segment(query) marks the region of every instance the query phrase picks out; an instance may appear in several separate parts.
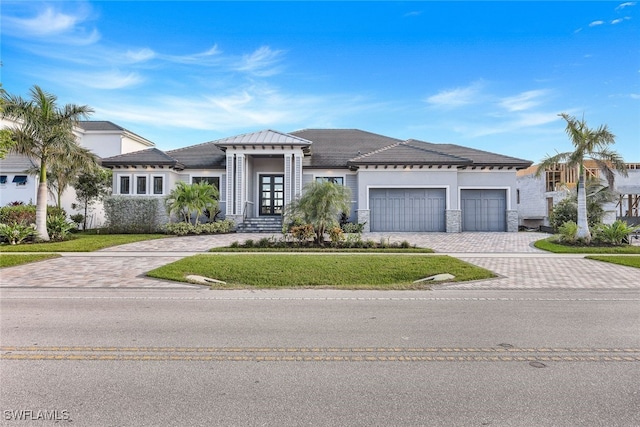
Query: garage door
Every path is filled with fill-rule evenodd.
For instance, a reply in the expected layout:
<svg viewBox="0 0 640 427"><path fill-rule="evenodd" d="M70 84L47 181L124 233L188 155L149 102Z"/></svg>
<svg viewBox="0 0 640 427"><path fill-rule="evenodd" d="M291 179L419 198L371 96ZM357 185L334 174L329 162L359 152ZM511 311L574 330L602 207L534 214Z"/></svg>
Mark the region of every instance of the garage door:
<svg viewBox="0 0 640 427"><path fill-rule="evenodd" d="M369 202L370 214L370 231L423 232L430 232L445 231L445 213L446 205L445 200L446 194L445 189L371 189Z"/></svg>
<svg viewBox="0 0 640 427"><path fill-rule="evenodd" d="M495 231L499 232L506 231L506 190L485 189L483 190L461 190L462 230L465 231Z"/></svg>

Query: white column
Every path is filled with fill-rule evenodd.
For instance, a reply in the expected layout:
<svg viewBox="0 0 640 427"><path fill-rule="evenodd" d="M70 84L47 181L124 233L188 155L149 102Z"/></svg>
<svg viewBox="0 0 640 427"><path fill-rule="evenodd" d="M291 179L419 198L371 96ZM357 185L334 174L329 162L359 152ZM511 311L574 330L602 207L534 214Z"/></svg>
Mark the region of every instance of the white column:
<svg viewBox="0 0 640 427"><path fill-rule="evenodd" d="M225 215L230 216L235 214L234 191L235 187L234 176L235 176L234 169L234 158L233 154L227 154L226 159L226 209Z"/></svg>
<svg viewBox="0 0 640 427"><path fill-rule="evenodd" d="M293 198L297 197L301 194L302 190L302 154L298 153L294 153L294 164L293 169L294 179Z"/></svg>
<svg viewBox="0 0 640 427"><path fill-rule="evenodd" d="M284 156L284 201L285 207L291 202L292 198L291 190L292 186L291 187L292 177L292 159L291 154L287 153Z"/></svg>
<svg viewBox="0 0 640 427"><path fill-rule="evenodd" d="M244 185L245 181L244 173L245 169L245 154L236 154L235 171L235 195L236 215L243 215L244 213L245 194L246 190Z"/></svg>

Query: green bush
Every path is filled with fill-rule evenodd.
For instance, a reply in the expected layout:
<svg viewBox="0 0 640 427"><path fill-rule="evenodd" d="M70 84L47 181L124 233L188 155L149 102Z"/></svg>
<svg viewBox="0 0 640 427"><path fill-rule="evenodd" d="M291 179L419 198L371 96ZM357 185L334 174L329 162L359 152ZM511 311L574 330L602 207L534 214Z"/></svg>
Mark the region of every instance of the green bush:
<svg viewBox="0 0 640 427"><path fill-rule="evenodd" d="M75 229L75 225L71 223L66 220L66 216L61 214L55 215L48 215L46 223L47 230L50 240L57 241L61 241L66 240L69 236L70 232Z"/></svg>
<svg viewBox="0 0 640 427"><path fill-rule="evenodd" d="M557 231L561 226L567 222L573 222L577 223L577 201L572 198L566 198L561 201L555 206L549 219L551 226ZM590 228L594 227L601 222L604 215L604 210L595 200L587 200L587 220Z"/></svg>
<svg viewBox="0 0 640 427"><path fill-rule="evenodd" d="M0 223L7 224L19 223L28 224L34 224L36 220L36 205L30 204L23 204L21 205L12 205L0 207ZM67 215L64 209L53 206L47 206L47 215Z"/></svg>
<svg viewBox="0 0 640 427"><path fill-rule="evenodd" d="M595 236L594 240L596 241L613 245L622 245L631 233L637 231L640 227L633 227L622 221L618 220L609 225L601 224L596 228Z"/></svg>
<svg viewBox="0 0 640 427"><path fill-rule="evenodd" d="M212 234L225 233L232 231L235 225L233 221L229 220L220 221L209 223L201 223L197 225L194 225L190 223L183 222L166 224L163 228L163 231L167 234L182 236L187 235Z"/></svg>
<svg viewBox="0 0 640 427"><path fill-rule="evenodd" d="M364 227L366 223L354 223L348 222L341 225L342 231L345 233L354 233L359 234L363 232Z"/></svg>
<svg viewBox="0 0 640 427"><path fill-rule="evenodd" d="M15 223L9 224L0 223L0 238L11 245L15 245L19 244L23 242L27 239L36 236L35 226L32 224L27 225L23 223Z"/></svg>
<svg viewBox="0 0 640 427"><path fill-rule="evenodd" d="M561 225L558 229L560 241L568 243L575 243L576 239L576 235L578 230L577 224L573 221L567 221Z"/></svg>
<svg viewBox="0 0 640 427"><path fill-rule="evenodd" d="M116 234L132 234L155 233L162 230L162 223L166 221L166 216L162 203L162 199L150 197L134 197L112 196L104 199L104 206L106 221L106 227L108 232Z"/></svg>

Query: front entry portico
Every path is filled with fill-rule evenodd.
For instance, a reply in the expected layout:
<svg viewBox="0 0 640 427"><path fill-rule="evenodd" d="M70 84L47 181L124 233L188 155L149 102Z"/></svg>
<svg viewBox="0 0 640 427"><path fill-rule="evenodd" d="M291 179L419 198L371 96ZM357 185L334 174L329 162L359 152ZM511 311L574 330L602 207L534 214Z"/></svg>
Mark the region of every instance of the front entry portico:
<svg viewBox="0 0 640 427"><path fill-rule="evenodd" d="M271 130L267 130L216 141L215 145L226 153L226 195L225 216L239 224L243 223L247 218L258 217L282 216L285 206L302 192L302 159L309 152L311 141Z"/></svg>

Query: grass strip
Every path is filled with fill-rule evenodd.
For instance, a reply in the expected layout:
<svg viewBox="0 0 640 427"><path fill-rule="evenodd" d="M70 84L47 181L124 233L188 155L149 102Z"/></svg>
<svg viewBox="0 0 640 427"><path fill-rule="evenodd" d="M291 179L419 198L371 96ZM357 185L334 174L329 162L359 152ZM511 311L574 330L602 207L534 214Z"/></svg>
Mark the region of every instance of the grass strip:
<svg viewBox="0 0 640 427"><path fill-rule="evenodd" d="M272 248L250 247L252 248L236 247L230 247L218 247L210 249L209 252L222 252L245 253L250 252L273 253L292 252L303 253L307 252L322 253L393 253L433 253L434 251L429 248L344 248L326 247L322 248L292 247Z"/></svg>
<svg viewBox="0 0 640 427"><path fill-rule="evenodd" d="M114 246L142 241L169 237L164 234L74 234L70 240L59 242L27 243L18 245L0 245L0 252L90 252Z"/></svg>
<svg viewBox="0 0 640 427"><path fill-rule="evenodd" d="M640 254L640 246L624 245L626 246L573 246L560 244L552 241L553 237L545 239L539 240L534 243L534 246L539 249L555 253L600 254Z"/></svg>
<svg viewBox="0 0 640 427"><path fill-rule="evenodd" d="M323 288L346 289L428 289L433 282L415 284L414 281L440 273L448 273L455 276L455 281L465 281L496 277L492 272L448 256L393 255L385 254L372 255L360 254L342 255L330 254L229 254L227 255L198 255L180 260L151 271L146 275L156 278L185 282L186 275L199 275L223 281L228 285L215 285L216 288Z"/></svg>
<svg viewBox="0 0 640 427"><path fill-rule="evenodd" d="M61 257L57 254L3 254L0 258L0 268L11 267L25 264L44 260L54 258Z"/></svg>
<svg viewBox="0 0 640 427"><path fill-rule="evenodd" d="M600 261L607 262L630 267L640 268L640 256L588 256L585 258Z"/></svg>

